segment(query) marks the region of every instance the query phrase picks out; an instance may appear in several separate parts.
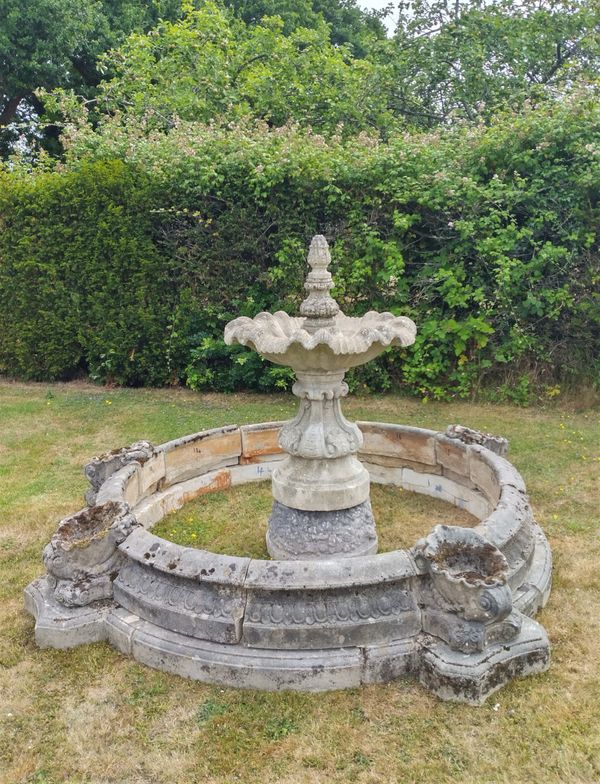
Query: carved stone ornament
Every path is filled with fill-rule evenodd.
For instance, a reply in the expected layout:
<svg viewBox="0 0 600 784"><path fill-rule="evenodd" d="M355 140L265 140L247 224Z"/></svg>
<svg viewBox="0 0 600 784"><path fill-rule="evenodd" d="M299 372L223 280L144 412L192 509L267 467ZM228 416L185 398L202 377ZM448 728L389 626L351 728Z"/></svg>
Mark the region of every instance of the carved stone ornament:
<svg viewBox="0 0 600 784"><path fill-rule="evenodd" d="M453 650L465 652L482 651L490 644L511 639L519 633L521 623L518 614L512 614L512 593L507 580L509 568L505 556L494 546L473 530L455 526L437 525L429 536L415 545L416 558L430 572L431 584L423 588L424 630L445 640Z"/></svg>
<svg viewBox="0 0 600 784"><path fill-rule="evenodd" d="M113 591L112 585L123 559L118 547L138 524L126 503L109 501L104 504L88 507L73 515L62 520L48 545L44 549L43 556L49 575L53 579L54 593L59 601L68 606L82 606L98 600L111 598Z"/></svg>
<svg viewBox="0 0 600 784"><path fill-rule="evenodd" d="M90 483L90 487L85 494L86 503L91 507L95 504L97 492L104 482L119 469L131 463L136 462L143 465L155 455L155 449L151 443L141 439L127 447L116 449L93 458L84 466L84 474Z"/></svg>
<svg viewBox="0 0 600 784"><path fill-rule="evenodd" d="M506 460L480 445L451 440L443 433L397 424L360 422L366 466L373 481L444 499L480 518L476 530L441 525L413 548L374 555L377 542L369 500L350 509L305 511L274 502L268 545L276 561L214 553L164 540L150 530L162 517L201 495L260 480L287 461L292 465L288 488L301 478L308 497L311 483L305 467L314 466L315 478L346 489L361 480L359 475L349 476L354 453L320 461L293 455L282 461L276 438L282 423L272 422L241 427L229 426L181 437L156 447L150 461L127 463L108 475L96 494L102 501L63 520L43 556L49 572L31 583L25 591L26 609L36 617L35 636L39 645L61 649L104 640L145 665L214 684L257 689L330 690L412 676L440 697L476 705L514 677L543 672L550 663L550 645L544 629L531 618L544 604L550 592L552 559L547 541L534 520L520 475Z"/></svg>

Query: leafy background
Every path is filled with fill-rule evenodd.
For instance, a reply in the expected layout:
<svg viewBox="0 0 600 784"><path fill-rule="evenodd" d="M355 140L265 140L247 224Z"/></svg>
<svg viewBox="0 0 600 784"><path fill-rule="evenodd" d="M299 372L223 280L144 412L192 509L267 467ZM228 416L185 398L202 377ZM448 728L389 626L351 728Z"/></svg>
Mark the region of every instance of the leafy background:
<svg viewBox="0 0 600 784"><path fill-rule="evenodd" d="M600 373L600 264L598 254L600 124L598 94L600 11L591 2L420 2L400 7L396 34L387 38L380 18L342 2L170 3L143 15L126 1L109 17L107 5L81 6L77 48L39 54L37 72L20 71L22 103L5 128L6 161L0 165L0 372L38 381L85 376L106 383L137 386L185 383L192 388L269 390L289 387L291 374L244 349L224 346L223 325L237 315L282 308L296 313L301 298L307 245L313 233L325 233L332 247L335 294L346 313L359 315L372 308L412 316L420 330L413 348L390 352L349 377L354 388L377 391L400 388L433 399L478 394L525 403L534 395L555 396L564 388L597 384ZM27 48L9 26L15 10L0 29L0 60ZM36 6L49 26L48 0ZM14 90L6 80L4 114Z"/></svg>

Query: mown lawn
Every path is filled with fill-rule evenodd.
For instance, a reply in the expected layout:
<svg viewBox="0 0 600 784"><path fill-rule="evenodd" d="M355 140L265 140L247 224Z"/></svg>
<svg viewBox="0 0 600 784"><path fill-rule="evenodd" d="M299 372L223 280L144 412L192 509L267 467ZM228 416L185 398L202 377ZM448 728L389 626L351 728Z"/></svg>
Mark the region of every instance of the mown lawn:
<svg viewBox="0 0 600 784"><path fill-rule="evenodd" d="M397 421L439 429L454 421L509 437L512 458L527 483L534 511L550 539L554 554L554 587L549 604L539 617L553 642L553 663L549 673L510 684L480 709L439 702L414 683L405 681L343 692L316 695L235 691L186 681L139 666L102 643L67 651L39 650L33 642L33 621L23 610L22 589L43 571L40 553L60 518L81 507L85 482L81 468L90 456L144 437L156 443L207 427L287 418L295 407L291 397L197 395L186 391L107 390L89 385L0 384L0 782L177 783L424 782L591 783L600 781L600 412L559 403L533 409L489 405L424 403L393 397L352 399L345 406L351 418ZM251 486L197 501L166 520L161 531L179 541L261 555L264 519L269 507L268 487ZM437 522L457 519L453 509L384 487L373 494L384 548L408 545Z"/></svg>

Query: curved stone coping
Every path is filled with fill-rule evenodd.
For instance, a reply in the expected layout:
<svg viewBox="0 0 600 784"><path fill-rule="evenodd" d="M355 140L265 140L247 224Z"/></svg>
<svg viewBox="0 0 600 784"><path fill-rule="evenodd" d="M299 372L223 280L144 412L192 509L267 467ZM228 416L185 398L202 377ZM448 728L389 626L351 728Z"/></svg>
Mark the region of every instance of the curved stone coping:
<svg viewBox="0 0 600 784"><path fill-rule="evenodd" d="M411 591L411 581L425 573L408 549L374 555L329 561L270 561L223 555L177 545L138 527L119 547L128 563L115 582L115 599L130 611L180 634L233 644L241 641L252 647L307 649L407 637L419 632L418 609ZM548 595L549 567L538 574L540 585L532 585L530 570L536 543L536 532L522 477L508 461L480 445L468 444L435 431L392 424L360 422L365 444L359 455L373 480L440 498L470 511L482 520L476 530L501 549L509 563L509 582L525 611L535 612ZM167 513L204 494L246 482L267 480L282 454L277 444L278 422L215 429L177 439L155 448L155 454L141 465L137 460L119 469L98 488L97 503L118 498L130 503L139 523L149 529ZM187 615L176 605L187 602Z"/></svg>
<svg viewBox="0 0 600 784"><path fill-rule="evenodd" d="M120 550L131 560L166 574L197 581L232 585L266 591L281 590L326 590L338 588L350 588L404 580L421 573L409 551L401 550L369 556L328 561L277 561L254 559L217 554L208 551L182 546L163 539L139 527L120 546Z"/></svg>
<svg viewBox="0 0 600 784"><path fill-rule="evenodd" d="M358 422L365 443L359 454L373 482L394 485L444 500L465 509L481 520L477 530L504 553L509 562L511 586L516 587L525 575L534 549L533 518L521 476L511 463L485 447L466 443L433 430L378 422ZM276 440L282 422L266 422L257 425L231 426L204 431L171 441L154 448L154 454L142 463L135 460L117 470L100 485L94 502L124 501L131 506L139 522L148 529L168 513L201 495L248 482L268 479L278 460L285 457ZM358 574L380 573L391 567L400 571L392 579L400 579L418 571L408 551L368 556L363 568L361 558L353 559L353 566L317 566L311 561L310 585L366 584ZM253 561L248 577L265 586L282 585L282 574L288 574L292 585L304 585L302 563L292 568L288 561L283 568L273 567L275 561ZM185 554L173 549L177 546L154 537L179 563L195 563L200 558L217 564L221 556L188 548ZM236 560L223 555L224 563Z"/></svg>
<svg viewBox="0 0 600 784"><path fill-rule="evenodd" d="M469 511L481 520L477 530L504 553L509 563L511 585L521 579L533 552L533 517L521 476L511 463L485 447L469 444L435 431L401 425L371 422L358 422L365 442L359 454L373 482L394 485L445 500ZM142 463L135 460L116 471L101 484L95 498L96 504L112 500L124 501L131 506L139 522L148 529L165 515L201 495L247 482L268 479L277 461L285 457L277 443L277 436L282 422L269 422L256 425L232 426L204 431L171 441L154 448L154 455ZM380 554L375 559L387 558L390 554ZM407 561L406 553L398 562Z"/></svg>

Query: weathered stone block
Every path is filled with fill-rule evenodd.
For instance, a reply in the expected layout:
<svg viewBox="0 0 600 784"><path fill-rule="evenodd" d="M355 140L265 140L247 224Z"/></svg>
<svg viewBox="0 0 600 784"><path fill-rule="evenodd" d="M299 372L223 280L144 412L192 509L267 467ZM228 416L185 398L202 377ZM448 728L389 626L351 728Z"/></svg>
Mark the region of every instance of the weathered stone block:
<svg viewBox="0 0 600 784"><path fill-rule="evenodd" d="M456 475L463 477L468 481L470 476L469 471L469 449L466 445L455 439L451 439L438 433L435 439L435 450L437 462L446 469L448 469Z"/></svg>
<svg viewBox="0 0 600 784"><path fill-rule="evenodd" d="M440 467L440 472L448 479L454 482L461 491L461 494L463 488L468 491L476 489L475 485L470 479L468 471L466 476L459 474L446 467Z"/></svg>
<svg viewBox="0 0 600 784"><path fill-rule="evenodd" d="M161 481L164 480L166 471L165 462L165 453L159 450L156 455L148 460L141 468L139 472L139 490L140 498L148 494L148 492L154 492Z"/></svg>
<svg viewBox="0 0 600 784"><path fill-rule="evenodd" d="M129 656L132 655L133 639L134 633L144 622L136 615L120 607L117 607L108 614L105 623L107 641L122 653Z"/></svg>
<svg viewBox="0 0 600 784"><path fill-rule="evenodd" d="M285 460L288 456L283 452L280 453L260 455L249 457L240 456L239 462L241 466L259 464L280 462Z"/></svg>
<svg viewBox="0 0 600 784"><path fill-rule="evenodd" d="M495 505L499 500L501 488L500 483L493 466L483 459L481 455L476 452L477 447L472 447L469 471L469 475L472 482L481 490L491 503Z"/></svg>
<svg viewBox="0 0 600 784"><path fill-rule="evenodd" d="M136 518L142 527L149 528L168 514L180 508L185 504L203 495L229 488L231 484L230 469L225 468L220 470L212 471L189 480L168 487L161 491L157 491L147 498L141 500L134 510Z"/></svg>
<svg viewBox="0 0 600 784"><path fill-rule="evenodd" d="M478 445L482 446L498 455L506 455L508 451L508 442L506 438L495 436L491 434L469 428L459 425L449 425L446 431L445 436L468 445Z"/></svg>
<svg viewBox="0 0 600 784"><path fill-rule="evenodd" d="M526 495L508 484L501 488L500 499L491 513L481 524L482 532L490 542L502 550L517 534L524 524L533 522L532 512Z"/></svg>
<svg viewBox="0 0 600 784"><path fill-rule="evenodd" d="M363 659L363 668L361 680L364 684L389 682L398 678L411 676L418 671L418 661L420 646L417 637L410 637L400 640L392 640L362 647Z"/></svg>
<svg viewBox="0 0 600 784"><path fill-rule="evenodd" d="M142 465L156 453L152 444L147 441L138 441L127 447L116 449L94 458L84 467L84 472L91 485L93 493L97 492L105 481L113 474L124 466L134 462ZM94 501L92 499L89 505L93 505Z"/></svg>
<svg viewBox="0 0 600 784"><path fill-rule="evenodd" d="M477 490L472 490L468 491L464 490L461 495L466 501L464 508L472 515L480 520L483 520L492 512L493 506L483 494Z"/></svg>
<svg viewBox="0 0 600 784"><path fill-rule="evenodd" d="M402 580L408 580L418 574L419 570L411 553L405 550L400 550L380 554L355 558L324 561L274 561L252 560L249 565L244 585L249 589L268 591L285 590L324 590L335 588L358 589L362 586L391 582L396 583Z"/></svg>
<svg viewBox="0 0 600 784"><path fill-rule="evenodd" d="M139 483L140 477L140 468L136 467L134 471L130 475L123 484L123 500L132 508L136 505L139 499L140 495Z"/></svg>
<svg viewBox="0 0 600 784"><path fill-rule="evenodd" d="M392 456L430 465L436 465L434 431L390 424L367 422L357 422L363 436L363 444L360 451L365 455L372 454Z"/></svg>
<svg viewBox="0 0 600 784"><path fill-rule="evenodd" d="M37 645L42 648L68 649L80 645L106 640L105 619L111 608L107 601L86 606L67 607L55 599L52 581L45 577L41 577L29 584L24 592L25 608L36 620L35 637Z"/></svg>
<svg viewBox="0 0 600 784"><path fill-rule="evenodd" d="M160 629L145 621L134 633L132 651L135 659L152 667L188 678L230 687L247 688L275 691L284 689L315 692L360 686L362 664L361 650L355 648L320 651L271 651L247 648L241 645L229 646L195 639Z"/></svg>
<svg viewBox="0 0 600 784"><path fill-rule="evenodd" d="M514 606L526 615L532 616L545 606L550 594L552 578L552 557L549 545L543 532L538 526L534 524L534 551L527 574L527 579L515 590Z"/></svg>
<svg viewBox="0 0 600 784"><path fill-rule="evenodd" d="M185 547L163 539L138 527L121 545L120 550L127 558L145 566L150 566L162 572L191 580L239 587L243 586L250 562L250 558L216 554L211 552L190 547Z"/></svg>
<svg viewBox="0 0 600 784"><path fill-rule="evenodd" d="M161 448L165 456L165 487L197 476L208 471L237 464L241 453L241 434L239 428L232 426L205 431L166 443Z"/></svg>
<svg viewBox="0 0 600 784"><path fill-rule="evenodd" d="M279 461L273 461L254 463L243 465L235 466L229 469L232 487L249 482L263 481L271 478L273 471Z"/></svg>
<svg viewBox="0 0 600 784"><path fill-rule="evenodd" d="M421 629L420 611L407 584L388 584L364 587L359 591L344 590L312 591L249 592L243 631L243 643L253 647L281 649L306 649L357 646L414 636Z"/></svg>
<svg viewBox="0 0 600 784"><path fill-rule="evenodd" d="M463 702L474 705L480 705L494 692L514 678L545 671L549 667L550 659L549 643L545 632L539 624L523 616L520 635L508 644L493 645L479 653L464 654L450 649L446 644L432 641L426 645L421 654L419 681L444 700Z"/></svg>
<svg viewBox="0 0 600 784"><path fill-rule="evenodd" d="M135 462L127 465L113 473L101 486L96 494L95 505L99 506L109 502L121 503L126 501L126 492L130 498L137 498L138 492L138 478L139 464Z"/></svg>
<svg viewBox="0 0 600 784"><path fill-rule="evenodd" d="M200 582L164 573L151 567L145 567L130 561L120 572L114 584L114 595L117 602L131 612L163 628L193 637L226 643L234 643L240 641L245 599L243 590L202 581Z"/></svg>
<svg viewBox="0 0 600 784"><path fill-rule="evenodd" d="M369 474L370 481L377 484L392 485L401 487L403 483L403 469L400 467L391 467L375 462L371 462L370 456L366 456L361 462L367 470Z"/></svg>
<svg viewBox="0 0 600 784"><path fill-rule="evenodd" d="M418 473L438 474L442 474L442 466L428 464L389 455L379 455L360 451L356 454L363 464L368 464L368 466L378 466L390 468L408 468Z"/></svg>
<svg viewBox="0 0 600 784"><path fill-rule="evenodd" d="M249 462L253 459L279 454L286 456L279 444L278 437L283 422L268 422L254 425L249 425L240 427L242 443L242 457L245 461Z"/></svg>
<svg viewBox="0 0 600 784"><path fill-rule="evenodd" d="M147 529L151 527L161 520L164 514L159 494L153 494L148 497L140 501L135 507L134 512L136 519L140 525Z"/></svg>
<svg viewBox="0 0 600 784"><path fill-rule="evenodd" d="M423 493L430 490L434 482L442 478L438 475L434 476L413 471L412 469L402 469L402 486L410 490Z"/></svg>

